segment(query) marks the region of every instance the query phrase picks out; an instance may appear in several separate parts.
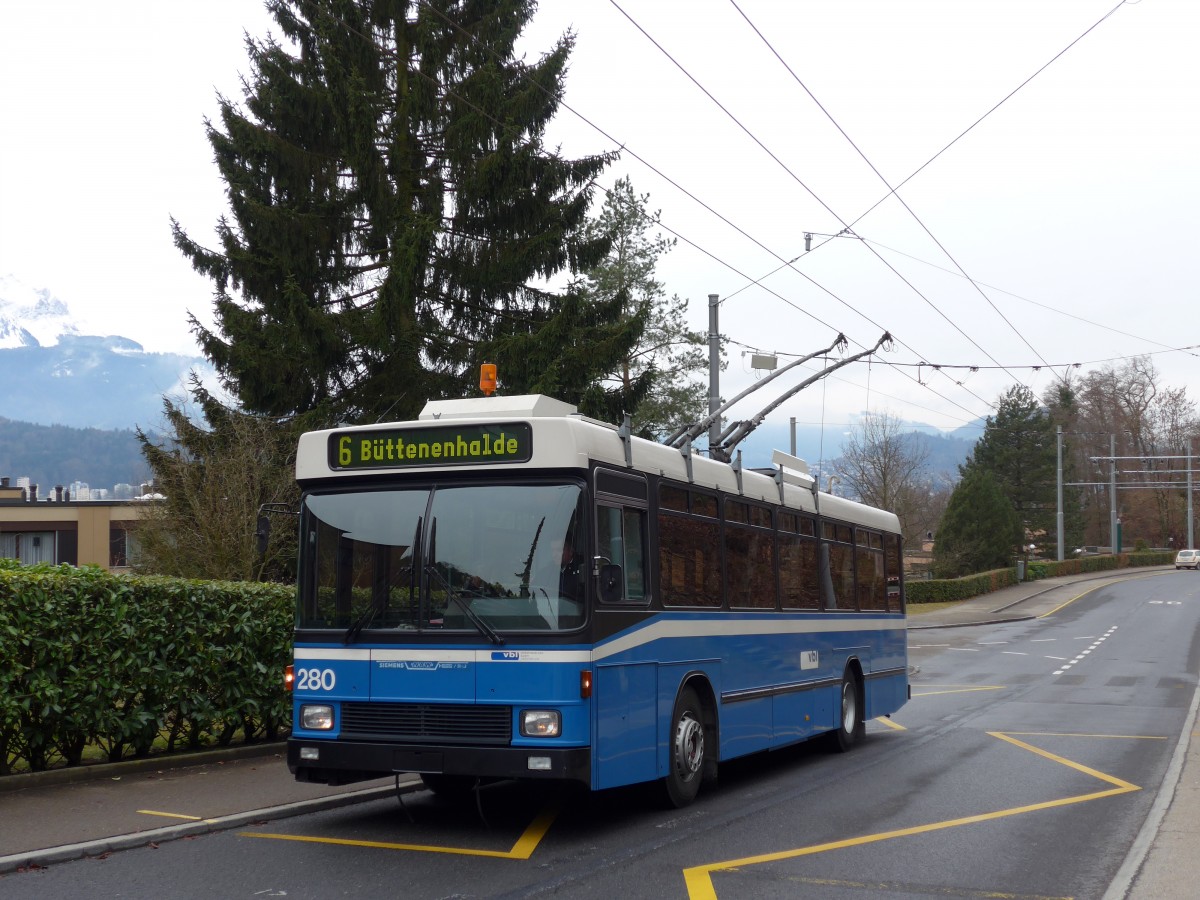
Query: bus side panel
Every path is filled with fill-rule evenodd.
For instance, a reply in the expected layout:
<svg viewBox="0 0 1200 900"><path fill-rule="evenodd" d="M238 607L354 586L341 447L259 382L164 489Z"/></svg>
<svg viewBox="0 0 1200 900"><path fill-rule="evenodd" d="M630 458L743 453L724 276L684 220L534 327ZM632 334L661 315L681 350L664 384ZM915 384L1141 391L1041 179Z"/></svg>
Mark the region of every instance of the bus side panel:
<svg viewBox="0 0 1200 900"><path fill-rule="evenodd" d="M824 692L809 688L780 694L773 697L773 738L771 746L775 749L813 736L828 716L828 700L823 698Z"/></svg>
<svg viewBox="0 0 1200 900"><path fill-rule="evenodd" d="M903 674L876 677L867 677L865 686L866 700L866 717L871 718L888 715L900 709L907 700L908 684L907 677Z"/></svg>
<svg viewBox="0 0 1200 900"><path fill-rule="evenodd" d="M596 666L593 699L595 706L595 742L593 751L592 788L596 790L652 780L658 777L656 749L656 730L658 726L658 668L654 662Z"/></svg>
<svg viewBox="0 0 1200 900"><path fill-rule="evenodd" d="M765 696L756 699L724 704L720 706L720 759L725 760L766 749L771 746L773 727L773 697Z"/></svg>

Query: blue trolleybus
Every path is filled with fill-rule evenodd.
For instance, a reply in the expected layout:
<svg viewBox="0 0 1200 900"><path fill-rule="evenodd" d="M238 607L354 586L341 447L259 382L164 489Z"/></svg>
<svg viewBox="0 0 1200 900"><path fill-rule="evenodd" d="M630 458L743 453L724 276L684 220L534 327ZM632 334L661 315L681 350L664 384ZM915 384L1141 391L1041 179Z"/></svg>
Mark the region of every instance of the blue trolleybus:
<svg viewBox="0 0 1200 900"><path fill-rule="evenodd" d="M719 762L824 735L842 750L863 737L866 719L895 713L909 697L900 534L895 515L817 491L801 460L776 452L771 470L752 470L683 452L579 415L573 406L540 395L428 402L418 421L333 429L302 435L295 464L302 493L290 769L300 781L336 784L414 772L436 793L455 793L498 778L569 780L597 789L658 780L674 805L687 805Z"/></svg>

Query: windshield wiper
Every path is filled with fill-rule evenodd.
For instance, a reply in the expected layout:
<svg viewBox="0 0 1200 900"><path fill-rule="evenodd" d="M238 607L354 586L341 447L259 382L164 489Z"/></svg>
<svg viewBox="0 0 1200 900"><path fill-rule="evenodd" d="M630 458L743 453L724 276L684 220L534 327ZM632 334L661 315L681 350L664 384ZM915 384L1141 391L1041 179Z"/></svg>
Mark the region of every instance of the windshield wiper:
<svg viewBox="0 0 1200 900"><path fill-rule="evenodd" d="M355 640L360 632L368 625L382 609L384 605L382 599L376 598L360 617L351 624L344 635L343 642L348 644Z"/></svg>
<svg viewBox="0 0 1200 900"><path fill-rule="evenodd" d="M501 646L505 643L505 639L476 612L470 606L442 575L433 563L425 565L425 571L438 581L446 592L448 598L454 601L480 633L484 635L495 644Z"/></svg>

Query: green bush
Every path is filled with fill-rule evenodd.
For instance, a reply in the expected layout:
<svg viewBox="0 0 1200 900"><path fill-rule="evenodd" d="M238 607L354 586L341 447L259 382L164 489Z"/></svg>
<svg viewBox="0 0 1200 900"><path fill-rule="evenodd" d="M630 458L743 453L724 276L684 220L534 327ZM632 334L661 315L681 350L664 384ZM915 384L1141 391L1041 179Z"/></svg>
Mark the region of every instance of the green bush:
<svg viewBox="0 0 1200 900"><path fill-rule="evenodd" d="M906 597L908 603L946 602L963 600L999 589L1016 583L1016 573L1014 568L1004 568L953 579L939 579L906 583Z"/></svg>
<svg viewBox="0 0 1200 900"><path fill-rule="evenodd" d="M906 582L905 591L908 603L948 602L969 599L1016 583L1016 567L986 572L955 579L929 580ZM1150 551L1085 557L1061 561L1030 561L1026 567L1026 580L1037 580L1056 576L1075 575L1144 566L1168 565L1173 563L1173 553Z"/></svg>
<svg viewBox="0 0 1200 900"><path fill-rule="evenodd" d="M245 740L272 739L288 728L290 701L282 682L282 670L290 662L294 588L275 585L113 575L95 567L46 566L14 567L0 565L0 776L25 767L36 772L58 764L78 765L87 746L97 747L111 760L148 755L157 740L170 749L229 743L238 732Z"/></svg>

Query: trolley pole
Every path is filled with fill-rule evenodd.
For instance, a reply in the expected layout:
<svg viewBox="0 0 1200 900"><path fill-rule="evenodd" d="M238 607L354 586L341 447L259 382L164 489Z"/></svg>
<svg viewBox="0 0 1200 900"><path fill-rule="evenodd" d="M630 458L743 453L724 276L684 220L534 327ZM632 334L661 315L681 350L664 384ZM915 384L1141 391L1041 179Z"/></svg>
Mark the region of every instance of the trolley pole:
<svg viewBox="0 0 1200 900"><path fill-rule="evenodd" d="M720 409L719 373L720 361L719 330L718 326L719 294L708 294L709 323L709 414L714 414ZM720 418L715 418L709 427L709 449L710 457L718 442L721 431Z"/></svg>

